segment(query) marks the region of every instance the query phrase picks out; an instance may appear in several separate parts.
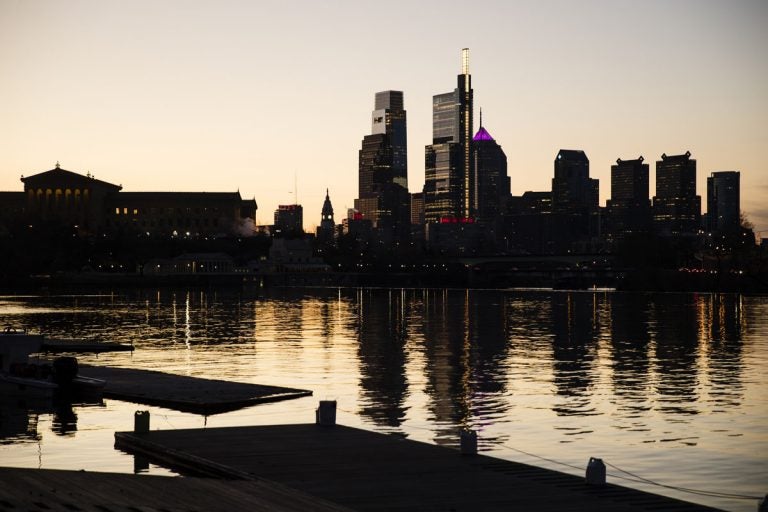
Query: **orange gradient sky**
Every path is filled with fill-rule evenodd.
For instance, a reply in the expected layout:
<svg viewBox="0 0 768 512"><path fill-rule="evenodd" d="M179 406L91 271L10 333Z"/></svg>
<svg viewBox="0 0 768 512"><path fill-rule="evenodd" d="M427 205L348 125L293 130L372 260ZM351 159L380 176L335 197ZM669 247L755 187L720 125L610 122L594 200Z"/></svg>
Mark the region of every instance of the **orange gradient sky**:
<svg viewBox="0 0 768 512"><path fill-rule="evenodd" d="M506 151L513 193L550 189L557 149L584 149L590 160L590 175L599 179L601 204L610 196L610 166L617 159L644 156L651 165L651 196L655 187L654 164L661 154L691 152L698 163L698 192L706 206L706 177L714 170L741 170L742 206L763 236L768 237L768 79L768 1L439 1L301 1L297 2L207 1L0 0L0 190L23 190L19 177L51 169L58 160L63 168L122 185L126 191L233 191L258 201L257 223L270 224L276 205L294 203L294 175L308 230L318 224L325 189L329 187L338 223L357 195L357 157L362 137L369 133L375 92L390 89L403 90L408 114L409 189L420 192L424 178L424 146L431 142L431 96L455 88L462 47L470 47L476 110L482 106L485 126Z"/></svg>

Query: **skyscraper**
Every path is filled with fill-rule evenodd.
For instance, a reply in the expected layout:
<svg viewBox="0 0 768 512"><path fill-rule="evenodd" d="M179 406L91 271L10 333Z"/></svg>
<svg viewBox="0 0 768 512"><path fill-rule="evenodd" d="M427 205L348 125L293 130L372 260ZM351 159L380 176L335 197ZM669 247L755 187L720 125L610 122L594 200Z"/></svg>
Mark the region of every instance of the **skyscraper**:
<svg viewBox="0 0 768 512"><path fill-rule="evenodd" d="M552 181L552 207L553 213L572 214L588 214L597 210L599 202L599 180L589 178L589 161L583 150L565 150L561 149L558 153L554 162L554 177Z"/></svg>
<svg viewBox="0 0 768 512"><path fill-rule="evenodd" d="M725 231L734 230L740 226L740 173L736 171L721 171L712 173L707 179L707 228L711 231Z"/></svg>
<svg viewBox="0 0 768 512"><path fill-rule="evenodd" d="M384 91L375 94L375 108L372 113L372 134L364 136L359 154L359 190L358 197L355 201L355 208L379 230L402 236L410 231L410 211L407 178L407 146L406 113L403 102L403 93L399 91Z"/></svg>
<svg viewBox="0 0 768 512"><path fill-rule="evenodd" d="M298 204L293 204L289 205L279 205L277 210L275 210L274 215L275 236L287 237L299 237L304 235L303 228L303 207Z"/></svg>
<svg viewBox="0 0 768 512"><path fill-rule="evenodd" d="M492 222L505 212L510 196L510 179L507 173L507 161L505 153L501 147L482 125L482 113L481 111L480 128L473 138L473 179L475 188L473 209L480 223Z"/></svg>
<svg viewBox="0 0 768 512"><path fill-rule="evenodd" d="M425 182L424 189L425 221L430 224L446 218L468 218L474 216L474 177L472 161L473 107L473 93L469 71L469 49L465 48L462 52L462 72L457 78L457 87L451 92L433 96L433 143L425 147Z"/></svg>
<svg viewBox="0 0 768 512"><path fill-rule="evenodd" d="M611 166L611 198L608 202L609 230L611 237L615 239L634 233L646 232L650 229L651 219L651 214L649 194L649 165L644 163L644 159L641 155L638 159L632 160L617 159L616 165Z"/></svg>
<svg viewBox="0 0 768 512"><path fill-rule="evenodd" d="M656 194L653 198L653 216L654 226L657 232L668 235L689 234L697 232L700 227L701 207L701 197L696 194L696 160L690 158L691 153L686 151L686 154L669 156L663 153L660 160L656 162Z"/></svg>

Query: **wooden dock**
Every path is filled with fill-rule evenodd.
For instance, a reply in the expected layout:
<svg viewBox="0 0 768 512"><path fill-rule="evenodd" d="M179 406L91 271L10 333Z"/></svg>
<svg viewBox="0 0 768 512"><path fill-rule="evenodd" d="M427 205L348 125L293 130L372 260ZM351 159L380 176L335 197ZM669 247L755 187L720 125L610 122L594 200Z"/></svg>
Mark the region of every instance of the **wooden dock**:
<svg viewBox="0 0 768 512"><path fill-rule="evenodd" d="M123 432L115 434L117 448L132 453L140 454L162 465L198 473L236 478L264 478L358 511L495 511L526 510L548 511L581 510L615 512L664 511L673 512L701 512L715 509L614 485L587 486L584 478L482 455L466 456L453 449L338 425L327 427L312 424L155 431L144 433Z"/></svg>
<svg viewBox="0 0 768 512"><path fill-rule="evenodd" d="M233 511L294 512L314 511L319 512L349 512L348 509L279 485L263 481L233 481L197 478L187 478L72 471L9 468L0 468L0 511L46 512L50 511L117 512L141 511L146 512L229 512Z"/></svg>
<svg viewBox="0 0 768 512"><path fill-rule="evenodd" d="M135 350L132 345L108 342L104 342L88 340L78 340L52 339L44 338L41 345L41 351L47 353L81 353L85 352L90 353L124 352Z"/></svg>
<svg viewBox="0 0 768 512"><path fill-rule="evenodd" d="M146 370L112 367L81 366L80 375L106 380L103 397L150 405L155 405L181 411L207 415L234 410L257 404L297 398L311 395L312 391L297 389L190 377Z"/></svg>

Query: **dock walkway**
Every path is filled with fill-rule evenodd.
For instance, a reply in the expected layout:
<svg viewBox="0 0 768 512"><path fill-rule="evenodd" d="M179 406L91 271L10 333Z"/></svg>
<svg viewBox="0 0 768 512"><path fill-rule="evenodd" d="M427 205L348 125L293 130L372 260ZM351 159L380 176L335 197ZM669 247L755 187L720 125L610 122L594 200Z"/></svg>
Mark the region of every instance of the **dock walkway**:
<svg viewBox="0 0 768 512"><path fill-rule="evenodd" d="M220 512L243 511L268 512L352 512L345 508L279 485L263 481L232 481L197 478L183 478L76 471L11 468L0 468L0 510L34 512L64 511L69 512Z"/></svg>
<svg viewBox="0 0 768 512"><path fill-rule="evenodd" d="M181 411L202 414L212 414L230 411L257 404L297 398L312 395L311 391L305 390L183 376L153 371L114 367L81 366L80 375L106 380L103 397L144 404L160 406Z"/></svg>
<svg viewBox="0 0 768 512"><path fill-rule="evenodd" d="M115 434L117 448L144 456L163 465L201 473L236 478L264 478L358 511L495 511L528 510L546 511L581 510L613 512L665 511L672 512L702 512L716 509L614 485L586 486L584 478L482 455L463 456L456 450L388 435L341 426L324 427L312 424L155 431L144 433L123 432Z"/></svg>
<svg viewBox="0 0 768 512"><path fill-rule="evenodd" d="M47 353L84 353L128 352L135 350L132 345L118 343L89 340L78 340L54 339L44 338L41 345L41 351Z"/></svg>

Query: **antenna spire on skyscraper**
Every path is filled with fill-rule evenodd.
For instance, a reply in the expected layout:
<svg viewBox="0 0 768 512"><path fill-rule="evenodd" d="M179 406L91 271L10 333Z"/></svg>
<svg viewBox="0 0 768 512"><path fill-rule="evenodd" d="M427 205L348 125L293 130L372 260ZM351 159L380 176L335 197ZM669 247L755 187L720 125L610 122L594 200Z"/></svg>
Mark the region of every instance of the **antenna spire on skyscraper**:
<svg viewBox="0 0 768 512"><path fill-rule="evenodd" d="M469 48L463 48L462 51L462 74L467 75L469 74Z"/></svg>

